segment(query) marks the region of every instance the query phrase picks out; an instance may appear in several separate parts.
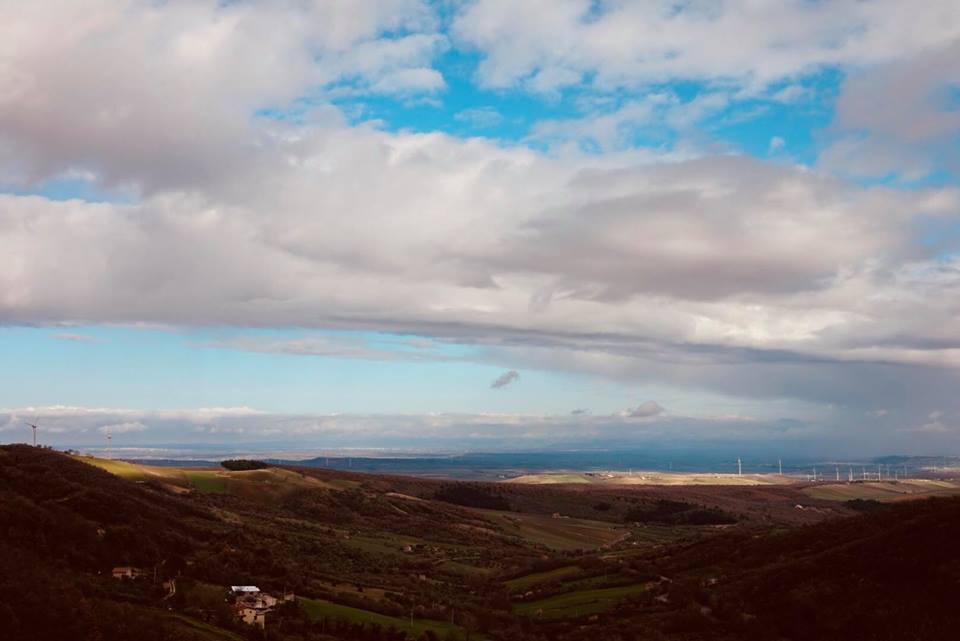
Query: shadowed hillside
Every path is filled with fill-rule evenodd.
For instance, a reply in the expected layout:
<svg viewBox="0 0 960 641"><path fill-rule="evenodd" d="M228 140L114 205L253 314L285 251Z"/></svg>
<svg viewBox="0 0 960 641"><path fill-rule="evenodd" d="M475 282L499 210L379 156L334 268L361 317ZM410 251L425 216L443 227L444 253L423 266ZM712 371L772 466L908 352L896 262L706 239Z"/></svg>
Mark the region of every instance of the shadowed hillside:
<svg viewBox="0 0 960 641"><path fill-rule="evenodd" d="M950 609L960 576L953 542L960 533L960 498L916 501L880 508L815 501L790 488L571 487L449 482L290 468L165 471L117 462L92 460L97 466L52 451L21 446L0 446L0 586L18 597L0 606L10 639L243 639L467 639L513 640L610 639L939 639L958 621ZM226 600L227 585L253 584L273 593L296 592L298 599L269 610L265 632L238 622ZM115 566L137 567L143 578L120 581L110 575Z"/></svg>

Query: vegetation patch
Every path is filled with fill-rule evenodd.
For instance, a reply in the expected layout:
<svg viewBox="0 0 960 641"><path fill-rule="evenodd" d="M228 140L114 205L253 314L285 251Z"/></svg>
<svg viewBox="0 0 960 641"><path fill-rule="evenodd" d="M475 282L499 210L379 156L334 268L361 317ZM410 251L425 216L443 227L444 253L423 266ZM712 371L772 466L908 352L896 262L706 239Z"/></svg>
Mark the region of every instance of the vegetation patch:
<svg viewBox="0 0 960 641"><path fill-rule="evenodd" d="M199 471L184 471L184 475L188 483L193 487L203 492L227 492L228 490L226 478L211 470L203 470Z"/></svg>
<svg viewBox="0 0 960 641"><path fill-rule="evenodd" d="M879 501L867 499L854 499L845 502L846 506L858 512L871 512L879 510L888 509L892 506L888 503L883 503Z"/></svg>
<svg viewBox="0 0 960 641"><path fill-rule="evenodd" d="M362 609L338 604L321 599L297 598L311 619L316 620L323 618L344 620L361 623L377 625L384 628L392 628L406 632L411 636L415 638L428 631L442 637L449 634L460 635L462 631L460 627L449 623L425 619L405 619L393 617Z"/></svg>
<svg viewBox="0 0 960 641"><path fill-rule="evenodd" d="M473 483L445 483L435 493L434 498L445 502L468 507L498 510L510 510L509 501L499 492L487 486Z"/></svg>
<svg viewBox="0 0 960 641"><path fill-rule="evenodd" d="M737 523L735 518L719 509L705 507L689 503L667 499L660 499L651 504L639 505L630 509L623 517L626 522L669 524L676 525L720 525Z"/></svg>

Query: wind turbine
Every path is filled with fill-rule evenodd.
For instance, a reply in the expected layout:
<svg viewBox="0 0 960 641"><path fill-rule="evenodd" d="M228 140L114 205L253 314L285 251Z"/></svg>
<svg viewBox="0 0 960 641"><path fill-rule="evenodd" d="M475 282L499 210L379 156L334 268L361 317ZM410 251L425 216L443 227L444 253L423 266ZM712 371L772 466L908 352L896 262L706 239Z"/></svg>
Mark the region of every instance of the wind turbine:
<svg viewBox="0 0 960 641"><path fill-rule="evenodd" d="M37 430L39 426L36 422L36 416L33 422L25 422L25 424L32 428L33 446L36 447L37 443Z"/></svg>
<svg viewBox="0 0 960 641"><path fill-rule="evenodd" d="M107 428L106 434L106 438L108 443L107 454L107 459L112 459L112 432Z"/></svg>

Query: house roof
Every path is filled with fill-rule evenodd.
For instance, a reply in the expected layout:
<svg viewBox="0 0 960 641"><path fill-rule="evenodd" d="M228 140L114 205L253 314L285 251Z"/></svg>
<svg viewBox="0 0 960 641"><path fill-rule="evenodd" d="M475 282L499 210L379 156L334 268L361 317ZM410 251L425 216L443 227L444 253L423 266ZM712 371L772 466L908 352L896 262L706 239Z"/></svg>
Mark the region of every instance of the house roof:
<svg viewBox="0 0 960 641"><path fill-rule="evenodd" d="M249 593L256 592L260 592L260 590L257 586L245 585L238 585L234 586L231 586L231 592L245 592Z"/></svg>

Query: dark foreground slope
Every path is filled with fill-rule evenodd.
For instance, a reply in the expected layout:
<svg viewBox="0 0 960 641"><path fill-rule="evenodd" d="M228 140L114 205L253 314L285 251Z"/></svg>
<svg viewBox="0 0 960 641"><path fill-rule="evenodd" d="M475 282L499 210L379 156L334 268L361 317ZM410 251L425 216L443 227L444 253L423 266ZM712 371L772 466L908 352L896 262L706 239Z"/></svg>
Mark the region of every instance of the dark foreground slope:
<svg viewBox="0 0 960 641"><path fill-rule="evenodd" d="M549 490L484 484L462 485L360 475L280 469L233 472L213 483L208 475L194 490L143 474L133 482L56 452L20 446L0 446L0 572L2 639L199 640L262 638L281 640L381 639L600 640L633 639L953 639L958 625L960 498L910 502L858 516L844 509L820 512L820 523L794 527L778 516L788 495L715 496L698 490L687 497L673 488L668 500L655 489ZM269 591L294 590L303 599L270 613L265 633L236 623L224 600L227 584L256 584ZM145 569L147 579L120 582L110 577L110 568L122 564ZM177 579L175 594L163 587L163 579Z"/></svg>
<svg viewBox="0 0 960 641"><path fill-rule="evenodd" d="M163 593L153 582L119 584L109 577L110 568L117 565L153 566L165 558L182 560L216 533L215 521L204 511L148 485L133 485L92 467L75 462L62 455L23 446L0 447L0 593L6 595L0 604L3 639L138 639L142 641L169 639L208 639L155 607Z"/></svg>
<svg viewBox="0 0 960 641"><path fill-rule="evenodd" d="M572 639L622 638L679 639L789 639L795 641L845 639L941 641L960 638L960 547L960 498L952 497L902 502L859 517L837 520L767 536L741 532L717 537L676 550L672 555L638 561L636 565L662 577L639 599L597 618L591 631L569 630L560 637Z"/></svg>

